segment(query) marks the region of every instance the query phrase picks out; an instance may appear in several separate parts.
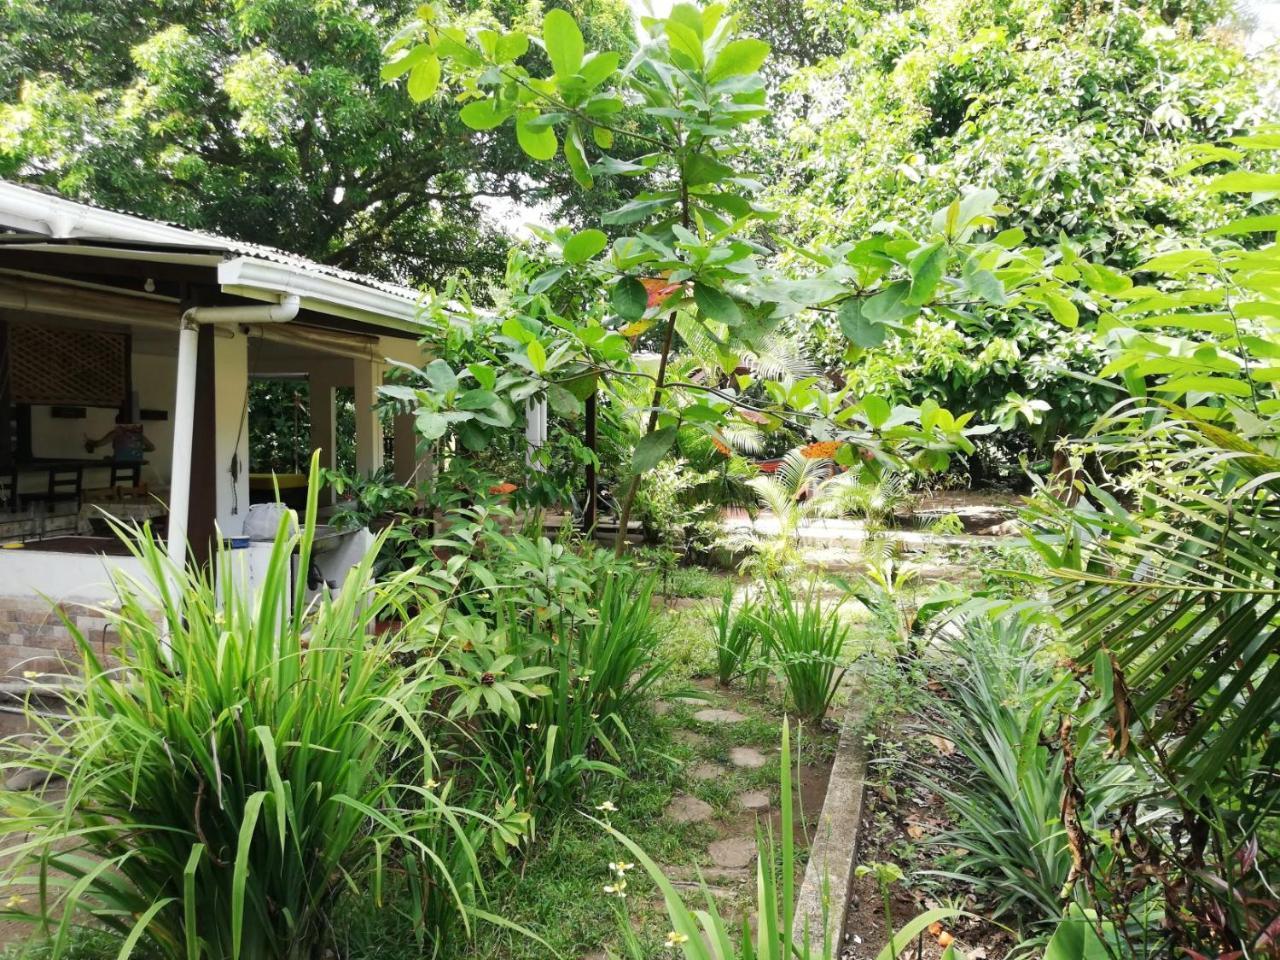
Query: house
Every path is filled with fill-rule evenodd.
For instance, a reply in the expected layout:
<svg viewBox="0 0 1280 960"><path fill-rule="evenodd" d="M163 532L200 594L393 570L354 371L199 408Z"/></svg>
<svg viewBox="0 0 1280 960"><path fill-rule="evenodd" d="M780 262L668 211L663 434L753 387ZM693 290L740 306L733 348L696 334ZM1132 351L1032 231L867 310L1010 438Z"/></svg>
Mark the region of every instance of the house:
<svg viewBox="0 0 1280 960"><path fill-rule="evenodd" d="M150 519L167 537L171 556L199 563L209 556L214 537L240 535L251 498L247 418L250 377L305 377L309 382L311 437L326 466L335 465L335 390L354 389L356 466L364 474L383 464L383 422L373 403L390 361L421 362L418 293L264 247L73 201L34 188L0 182L0 493L0 680L68 649L65 633L49 612L50 600L60 604L90 632L106 625L95 607L113 598L112 573L134 563L116 542L89 522L104 511L129 519ZM417 466L411 417L395 417L392 448L396 474L404 480Z"/></svg>

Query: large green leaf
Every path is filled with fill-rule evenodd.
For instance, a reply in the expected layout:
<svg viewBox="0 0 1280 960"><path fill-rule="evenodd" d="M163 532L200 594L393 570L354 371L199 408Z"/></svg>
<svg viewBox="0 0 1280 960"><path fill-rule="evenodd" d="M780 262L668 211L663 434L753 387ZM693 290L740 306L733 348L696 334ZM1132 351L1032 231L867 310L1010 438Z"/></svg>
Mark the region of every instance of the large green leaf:
<svg viewBox="0 0 1280 960"><path fill-rule="evenodd" d="M565 260L573 264L583 263L600 253L606 246L608 242L606 235L598 229L590 228L573 235L563 246L563 255Z"/></svg>
<svg viewBox="0 0 1280 960"><path fill-rule="evenodd" d="M544 18L542 35L547 54L557 77L563 79L575 75L582 65L585 52L585 46L582 34L573 17L564 10L556 8L549 11Z"/></svg>
<svg viewBox="0 0 1280 960"><path fill-rule="evenodd" d="M629 321L638 320L645 312L647 305L647 292L644 286L637 279L624 275L614 286L611 291L610 299L613 310L622 318Z"/></svg>
<svg viewBox="0 0 1280 960"><path fill-rule="evenodd" d="M517 141L526 154L537 160L547 161L555 157L558 147L558 141L553 127L531 124L539 115L533 111L521 111L517 118L516 127Z"/></svg>
<svg viewBox="0 0 1280 960"><path fill-rule="evenodd" d="M863 310L862 302L857 299L848 299L839 307L838 319L842 331L848 339L858 347L873 348L883 343L887 337L888 328L882 324L868 319Z"/></svg>
<svg viewBox="0 0 1280 960"><path fill-rule="evenodd" d="M695 281L693 293L695 302L701 314L710 320L732 326L742 322L741 310L737 302L717 288L700 281Z"/></svg>
<svg viewBox="0 0 1280 960"><path fill-rule="evenodd" d="M657 465L672 446L677 436L676 427L663 427L643 436L636 445L632 458L631 473L640 474L647 472Z"/></svg>
<svg viewBox="0 0 1280 960"><path fill-rule="evenodd" d="M461 110L459 114L460 119L470 128L478 130L486 130L494 128L503 123L510 114L508 110L500 109L494 100L488 98L467 103Z"/></svg>
<svg viewBox="0 0 1280 960"><path fill-rule="evenodd" d="M913 255L908 265L911 281L906 303L913 306L921 306L931 300L942 277L948 257L948 248L944 242L939 241L922 248Z"/></svg>
<svg viewBox="0 0 1280 960"><path fill-rule="evenodd" d="M414 67L410 73L407 88L408 92L413 100L420 102L430 99L435 93L438 88L441 77L441 65L438 58L433 54L422 59L420 63Z"/></svg>
<svg viewBox="0 0 1280 960"><path fill-rule="evenodd" d="M769 43L753 38L733 39L721 49L708 69L707 76L708 81L714 83L731 76L746 75L752 74L759 70L770 52Z"/></svg>

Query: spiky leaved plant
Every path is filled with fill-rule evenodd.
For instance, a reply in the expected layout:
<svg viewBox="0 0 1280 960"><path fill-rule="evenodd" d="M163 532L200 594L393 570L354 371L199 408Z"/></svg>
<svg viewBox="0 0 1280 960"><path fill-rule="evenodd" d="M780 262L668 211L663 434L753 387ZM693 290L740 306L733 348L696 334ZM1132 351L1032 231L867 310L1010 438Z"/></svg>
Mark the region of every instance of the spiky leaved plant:
<svg viewBox="0 0 1280 960"><path fill-rule="evenodd" d="M67 697L65 719L35 718L40 736L34 744L7 741L4 768L36 768L66 788L2 795L0 878L12 897L7 916L23 916L50 936L54 958L63 955L75 928L98 926L119 935L122 959L137 949L167 960L315 957L331 937L330 917L341 897L353 892L380 902L383 881L395 869L422 934L428 939L465 910L476 867L469 833L479 821L449 803L449 788L435 785L431 743L418 721L434 683L427 665L405 668L393 664L391 646L373 636L372 623L382 610L401 605L411 584L407 574L377 585L370 576L377 542L334 593L312 603L290 590L292 558L306 571L314 540L317 474L313 463L306 522L297 533L283 521L257 591L247 589L241 551L219 550L211 571L176 567L145 529L125 538L146 577L118 581L119 607L105 614L119 636L118 665L104 661L69 622L84 661L83 676Z"/></svg>

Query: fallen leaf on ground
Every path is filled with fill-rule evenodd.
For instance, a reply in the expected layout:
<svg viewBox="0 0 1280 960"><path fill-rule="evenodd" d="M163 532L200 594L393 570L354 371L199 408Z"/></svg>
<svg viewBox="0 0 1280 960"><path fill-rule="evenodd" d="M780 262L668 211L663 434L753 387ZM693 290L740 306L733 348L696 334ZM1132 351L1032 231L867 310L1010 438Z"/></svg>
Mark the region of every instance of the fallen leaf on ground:
<svg viewBox="0 0 1280 960"><path fill-rule="evenodd" d="M955 754L955 745L953 741L939 735L935 735L931 734L926 737L933 745L941 755L948 756Z"/></svg>

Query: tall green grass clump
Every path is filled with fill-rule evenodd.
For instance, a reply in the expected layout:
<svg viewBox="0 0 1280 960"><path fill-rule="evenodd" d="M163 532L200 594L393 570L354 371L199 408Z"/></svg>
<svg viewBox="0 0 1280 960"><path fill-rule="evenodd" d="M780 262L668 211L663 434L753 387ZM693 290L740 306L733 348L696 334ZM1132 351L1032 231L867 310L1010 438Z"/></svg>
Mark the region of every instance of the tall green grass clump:
<svg viewBox="0 0 1280 960"><path fill-rule="evenodd" d="M759 641L759 626L756 616L756 605L749 599L738 607L734 607L734 586L730 583L724 591L719 605L710 608L706 615L706 620L713 633L716 647L716 669L717 683L727 688L736 678L753 672L753 661L758 653Z"/></svg>
<svg viewBox="0 0 1280 960"><path fill-rule="evenodd" d="M418 720L433 689L430 669L393 665L391 647L373 635L372 621L389 607L402 607L412 578L407 574L375 586L371 573L377 543L336 592L310 604L290 591L292 557L306 571L314 537L316 479L314 467L306 523L297 533L283 521L256 596L245 589L240 551L219 550L210 572L176 568L146 530L125 537L146 578L119 581L119 609L107 614L120 639L117 664L106 663L68 622L84 661L83 677L67 698L65 719L36 718L41 736L34 746L8 742L5 767L43 770L64 789L4 794L0 841L9 916L22 915L50 937L52 957L63 955L77 927L104 928L118 936L121 959L135 952L171 960L313 958L331 941L330 919L340 899L353 893L381 906L384 879L393 874L420 935L429 942L467 909L476 883L472 834L479 819L450 804L448 787L436 784L432 747Z"/></svg>
<svg viewBox="0 0 1280 960"><path fill-rule="evenodd" d="M785 581L774 582L756 615L768 654L785 685L792 708L802 720L817 720L824 716L848 668L845 648L850 628L839 615L842 602L824 606L816 578L809 585L806 592L796 595Z"/></svg>

